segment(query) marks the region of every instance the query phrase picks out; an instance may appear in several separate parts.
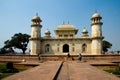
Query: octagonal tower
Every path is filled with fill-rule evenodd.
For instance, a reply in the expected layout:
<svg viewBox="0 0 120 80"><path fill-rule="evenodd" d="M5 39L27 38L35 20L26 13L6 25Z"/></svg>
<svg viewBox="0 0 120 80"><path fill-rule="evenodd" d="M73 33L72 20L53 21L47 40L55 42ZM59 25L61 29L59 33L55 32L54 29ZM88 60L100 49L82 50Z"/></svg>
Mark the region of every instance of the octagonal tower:
<svg viewBox="0 0 120 80"><path fill-rule="evenodd" d="M102 18L99 13L95 12L92 17L91 20L92 21L91 25L92 33L91 37L92 39L91 50L93 55L98 55L102 54L102 38L103 40L102 31L102 25L103 23L101 21Z"/></svg>
<svg viewBox="0 0 120 80"><path fill-rule="evenodd" d="M42 22L42 21L38 15L37 15L35 16L34 16L32 20L30 21L32 21L31 28L32 28L30 40L30 54L33 55L37 55L41 53L41 31L42 25L39 23Z"/></svg>

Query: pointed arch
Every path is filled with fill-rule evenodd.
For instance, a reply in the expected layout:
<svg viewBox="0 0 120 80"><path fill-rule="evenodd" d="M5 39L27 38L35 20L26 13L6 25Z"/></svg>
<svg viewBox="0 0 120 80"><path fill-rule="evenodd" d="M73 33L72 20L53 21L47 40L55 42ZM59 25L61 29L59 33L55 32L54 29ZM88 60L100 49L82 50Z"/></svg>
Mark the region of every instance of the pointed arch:
<svg viewBox="0 0 120 80"><path fill-rule="evenodd" d="M85 53L87 52L87 45L84 43L82 46L82 52Z"/></svg>
<svg viewBox="0 0 120 80"><path fill-rule="evenodd" d="M68 44L64 44L63 47L63 52L69 52L69 45Z"/></svg>
<svg viewBox="0 0 120 80"><path fill-rule="evenodd" d="M49 52L50 50L50 46L51 45L47 44L45 46L45 53Z"/></svg>

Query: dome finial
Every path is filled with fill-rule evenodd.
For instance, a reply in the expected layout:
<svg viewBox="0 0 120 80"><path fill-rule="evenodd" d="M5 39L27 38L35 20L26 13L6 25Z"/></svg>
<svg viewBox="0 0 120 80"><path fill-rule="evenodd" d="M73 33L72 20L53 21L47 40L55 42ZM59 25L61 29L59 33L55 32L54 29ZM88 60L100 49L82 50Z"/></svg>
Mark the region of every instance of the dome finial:
<svg viewBox="0 0 120 80"><path fill-rule="evenodd" d="M47 30L49 31L48 27Z"/></svg>
<svg viewBox="0 0 120 80"><path fill-rule="evenodd" d="M69 21L68 19L68 23L69 25Z"/></svg>
<svg viewBox="0 0 120 80"><path fill-rule="evenodd" d="M38 16L38 13L36 13L36 16Z"/></svg>
<svg viewBox="0 0 120 80"><path fill-rule="evenodd" d="M82 29L87 29L85 27Z"/></svg>
<svg viewBox="0 0 120 80"><path fill-rule="evenodd" d="M64 20L63 23L64 24L65 24Z"/></svg>
<svg viewBox="0 0 120 80"><path fill-rule="evenodd" d="M98 13L96 9L95 12L96 13Z"/></svg>

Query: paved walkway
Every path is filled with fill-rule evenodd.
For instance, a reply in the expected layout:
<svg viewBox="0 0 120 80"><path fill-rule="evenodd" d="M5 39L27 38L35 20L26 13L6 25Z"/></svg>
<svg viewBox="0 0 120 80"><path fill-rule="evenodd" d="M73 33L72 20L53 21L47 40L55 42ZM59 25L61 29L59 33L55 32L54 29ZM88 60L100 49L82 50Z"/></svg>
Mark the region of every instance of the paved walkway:
<svg viewBox="0 0 120 80"><path fill-rule="evenodd" d="M62 67L57 78L57 80L69 80L69 71L68 68L69 70L68 66L68 62L64 62Z"/></svg>
<svg viewBox="0 0 120 80"><path fill-rule="evenodd" d="M116 77L116 76L101 70L100 70L97 68L85 63L77 62L69 62L68 66L69 64L69 80L120 80L120 78Z"/></svg>
<svg viewBox="0 0 120 80"><path fill-rule="evenodd" d="M97 68L90 65L86 63L75 61L67 61L69 62L64 62L63 67L62 67L57 79L58 80L120 80L120 78L116 77L116 76L111 74L98 69Z"/></svg>
<svg viewBox="0 0 120 80"><path fill-rule="evenodd" d="M46 61L48 62L41 63L40 66L24 71L20 73L18 73L15 75L13 75L7 78L3 79L4 80L120 80L120 78L119 78L114 75L103 71L98 69L98 68L92 66L87 63L83 62L75 61L65 61L63 64L63 66L62 63L62 61ZM61 65L62 65L62 67L60 67ZM59 70L60 68L60 72Z"/></svg>
<svg viewBox="0 0 120 80"><path fill-rule="evenodd" d="M11 76L4 79L2 80L54 80L55 77L57 72L58 72L59 69L61 64L62 64L62 61L48 61L46 62L45 62L39 66L35 67L36 68L29 69L25 71L21 72Z"/></svg>

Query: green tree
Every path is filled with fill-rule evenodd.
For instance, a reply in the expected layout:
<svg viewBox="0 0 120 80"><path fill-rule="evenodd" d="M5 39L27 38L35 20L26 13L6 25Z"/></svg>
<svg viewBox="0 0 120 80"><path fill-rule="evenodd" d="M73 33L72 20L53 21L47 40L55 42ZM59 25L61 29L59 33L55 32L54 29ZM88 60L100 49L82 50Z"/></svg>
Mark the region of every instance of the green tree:
<svg viewBox="0 0 120 80"><path fill-rule="evenodd" d="M0 50L0 54L2 54L6 53L6 52L5 48L1 48Z"/></svg>
<svg viewBox="0 0 120 80"><path fill-rule="evenodd" d="M26 48L29 42L29 37L31 37L27 34L18 33L11 37L11 40L8 40L3 43L5 44L4 47L5 49L8 48L11 50L13 50L13 46L15 48L21 49L24 55L26 53L24 52L28 49Z"/></svg>
<svg viewBox="0 0 120 80"><path fill-rule="evenodd" d="M105 40L102 41L103 51L106 52L107 52L109 48L113 47L111 46L113 45L109 42Z"/></svg>

